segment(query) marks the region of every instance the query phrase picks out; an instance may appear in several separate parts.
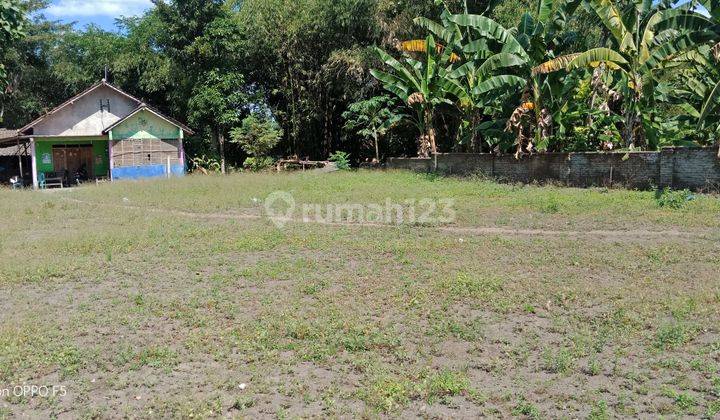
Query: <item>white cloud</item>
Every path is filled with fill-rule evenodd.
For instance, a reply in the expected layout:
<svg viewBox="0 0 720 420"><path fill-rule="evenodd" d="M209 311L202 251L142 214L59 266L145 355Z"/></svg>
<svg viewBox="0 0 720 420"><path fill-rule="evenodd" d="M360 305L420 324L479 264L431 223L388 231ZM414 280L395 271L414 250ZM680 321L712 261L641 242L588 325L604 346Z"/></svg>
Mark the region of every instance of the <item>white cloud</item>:
<svg viewBox="0 0 720 420"><path fill-rule="evenodd" d="M103 16L114 17L139 15L152 6L151 0L56 0L44 11L50 16L66 18L96 16Z"/></svg>

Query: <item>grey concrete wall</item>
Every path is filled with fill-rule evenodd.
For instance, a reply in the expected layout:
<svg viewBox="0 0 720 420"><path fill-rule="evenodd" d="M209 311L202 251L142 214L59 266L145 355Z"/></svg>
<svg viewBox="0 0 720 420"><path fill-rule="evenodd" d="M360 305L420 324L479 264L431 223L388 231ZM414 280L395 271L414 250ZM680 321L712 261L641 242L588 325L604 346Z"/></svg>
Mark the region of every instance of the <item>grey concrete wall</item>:
<svg viewBox="0 0 720 420"><path fill-rule="evenodd" d="M659 152L573 153L551 153L526 156L519 160L510 155L476 154L442 154L437 156L437 172L461 175L480 174L511 182L557 182L573 186L585 187L594 186L624 186L632 188L670 187L675 188L687 188L697 190L720 190L720 160L717 147L709 148L666 148ZM435 171L435 159L391 158L386 166L391 169L404 169L423 172Z"/></svg>

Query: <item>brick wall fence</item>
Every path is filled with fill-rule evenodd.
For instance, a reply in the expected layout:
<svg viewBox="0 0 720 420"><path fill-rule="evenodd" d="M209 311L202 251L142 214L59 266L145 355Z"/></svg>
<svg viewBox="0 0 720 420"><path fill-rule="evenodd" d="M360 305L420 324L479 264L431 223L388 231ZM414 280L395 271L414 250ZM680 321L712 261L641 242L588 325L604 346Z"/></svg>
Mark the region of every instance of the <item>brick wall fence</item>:
<svg viewBox="0 0 720 420"><path fill-rule="evenodd" d="M537 154L517 160L511 155L449 153L437 155L437 172L462 175L479 174L510 182L556 182L579 187L619 185L634 188L670 187L677 189L685 189L715 191L720 190L720 159L718 155L718 147L706 148L665 148L660 152L562 153ZM401 158L390 158L387 164L388 169L406 169L424 172L432 172L435 168L435 159Z"/></svg>

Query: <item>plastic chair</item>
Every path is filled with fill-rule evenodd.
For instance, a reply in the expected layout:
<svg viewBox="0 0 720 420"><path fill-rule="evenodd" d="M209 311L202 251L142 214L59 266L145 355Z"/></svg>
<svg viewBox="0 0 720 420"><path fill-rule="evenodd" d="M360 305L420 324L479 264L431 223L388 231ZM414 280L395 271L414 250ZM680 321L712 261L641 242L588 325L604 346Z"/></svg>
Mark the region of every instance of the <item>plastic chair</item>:
<svg viewBox="0 0 720 420"><path fill-rule="evenodd" d="M14 190L21 189L24 187L24 183L22 179L18 176L14 177L10 179L11 188Z"/></svg>
<svg viewBox="0 0 720 420"><path fill-rule="evenodd" d="M45 173L42 173L42 172L38 174L38 185L40 189L46 189L46 177Z"/></svg>

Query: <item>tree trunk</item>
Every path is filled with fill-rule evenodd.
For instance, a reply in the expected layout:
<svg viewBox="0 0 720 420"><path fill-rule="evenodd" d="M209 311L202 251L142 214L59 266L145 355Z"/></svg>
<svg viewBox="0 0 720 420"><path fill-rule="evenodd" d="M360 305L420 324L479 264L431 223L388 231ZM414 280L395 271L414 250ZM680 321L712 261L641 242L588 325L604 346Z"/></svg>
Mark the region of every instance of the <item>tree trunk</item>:
<svg viewBox="0 0 720 420"><path fill-rule="evenodd" d="M623 140L625 141L626 147L630 147L634 145L634 130L635 114L633 109L635 105L631 102L630 106L626 109L625 114L625 124L623 132Z"/></svg>
<svg viewBox="0 0 720 420"><path fill-rule="evenodd" d="M470 146L471 152L476 153L482 153L483 144L477 127L480 123L482 118L482 115L474 111L471 120L471 124L469 128L471 130L470 141Z"/></svg>
<svg viewBox="0 0 720 420"><path fill-rule="evenodd" d="M541 127L542 125L542 116L541 111L543 106L541 94L540 89L539 76L535 76L532 81L533 85L532 91L533 95L534 110L535 120L535 146L539 145L542 139ZM532 154L532 149L528 151Z"/></svg>
<svg viewBox="0 0 720 420"><path fill-rule="evenodd" d="M434 154L432 155L437 154L436 137L436 131L434 127L430 126L428 129L428 134L427 134L430 145L431 153Z"/></svg>
<svg viewBox="0 0 720 420"><path fill-rule="evenodd" d="M380 163L379 143L377 131L374 131L373 135L375 150L375 154L376 162L379 163Z"/></svg>
<svg viewBox="0 0 720 420"><path fill-rule="evenodd" d="M429 142L430 146L430 150L433 155L437 153L436 138L436 131L433 124L433 117L431 108L426 108L425 113L425 124L427 141Z"/></svg>
<svg viewBox="0 0 720 420"><path fill-rule="evenodd" d="M287 71L289 82L290 93L291 109L291 120L292 132L289 134L292 138L292 144L293 154L300 158L300 153L298 145L299 125L297 119L296 94L295 89L294 79L292 69L288 65Z"/></svg>
<svg viewBox="0 0 720 420"><path fill-rule="evenodd" d="M224 175L226 174L226 170L225 147L225 138L224 134L221 130L218 135L218 142L220 158L221 169L221 173Z"/></svg>

